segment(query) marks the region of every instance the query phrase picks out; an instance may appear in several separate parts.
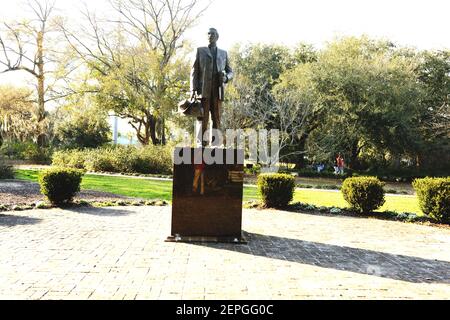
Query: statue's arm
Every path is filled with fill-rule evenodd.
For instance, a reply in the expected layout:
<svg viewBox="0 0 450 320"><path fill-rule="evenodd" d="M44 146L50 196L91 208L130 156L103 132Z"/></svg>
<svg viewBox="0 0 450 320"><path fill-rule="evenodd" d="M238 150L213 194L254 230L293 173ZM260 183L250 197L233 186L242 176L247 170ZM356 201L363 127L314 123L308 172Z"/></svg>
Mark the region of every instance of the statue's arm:
<svg viewBox="0 0 450 320"><path fill-rule="evenodd" d="M200 56L198 48L194 64L193 65L191 75L191 86L190 88L191 92L195 92L197 93L201 91L200 84L199 86L200 70Z"/></svg>
<svg viewBox="0 0 450 320"><path fill-rule="evenodd" d="M225 68L226 76L226 81L224 82L228 82L232 80L234 76L234 74L229 61L228 54L226 56L226 64Z"/></svg>

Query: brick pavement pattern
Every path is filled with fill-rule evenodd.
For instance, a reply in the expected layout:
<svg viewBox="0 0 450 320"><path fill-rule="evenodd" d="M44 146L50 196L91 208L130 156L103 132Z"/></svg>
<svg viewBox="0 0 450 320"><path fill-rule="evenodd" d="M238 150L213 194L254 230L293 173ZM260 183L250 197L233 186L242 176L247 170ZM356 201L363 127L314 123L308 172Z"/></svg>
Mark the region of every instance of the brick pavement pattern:
<svg viewBox="0 0 450 320"><path fill-rule="evenodd" d="M180 244L163 242L170 232L171 207L144 207L120 208L97 209L88 208L65 210L36 210L0 215L0 299L239 299L450 299L450 230L427 226L380 220L333 216L322 216L274 211L244 210L244 230L249 241L248 245L216 244Z"/></svg>

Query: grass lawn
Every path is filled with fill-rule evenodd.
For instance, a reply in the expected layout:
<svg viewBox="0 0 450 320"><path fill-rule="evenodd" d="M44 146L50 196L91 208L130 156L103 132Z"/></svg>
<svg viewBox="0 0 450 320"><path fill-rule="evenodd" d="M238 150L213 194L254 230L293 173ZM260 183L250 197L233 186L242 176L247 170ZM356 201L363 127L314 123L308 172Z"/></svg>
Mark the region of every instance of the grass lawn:
<svg viewBox="0 0 450 320"><path fill-rule="evenodd" d="M112 193L125 196L134 197L151 200L156 199L171 201L172 197L172 182L147 179L143 179L94 175L87 174L83 179L81 187L85 190L94 190ZM301 190L295 192L294 201L317 205L315 206L340 207L344 208L348 206L340 192L309 190ZM417 198L413 197L395 196L386 196L386 204L382 207L380 211L387 211L408 212L422 215L420 208L419 209ZM38 171L32 170L16 170L16 179L38 182ZM255 200L259 199L257 189L253 187L244 187L244 201Z"/></svg>
<svg viewBox="0 0 450 320"><path fill-rule="evenodd" d="M297 191L294 197L294 201L316 205L316 206L337 207L344 208L349 206L340 192L313 190L300 190L302 191ZM419 207L418 200L416 197L407 196L391 196L387 195L385 204L379 211L391 211L415 213L419 215L423 215Z"/></svg>

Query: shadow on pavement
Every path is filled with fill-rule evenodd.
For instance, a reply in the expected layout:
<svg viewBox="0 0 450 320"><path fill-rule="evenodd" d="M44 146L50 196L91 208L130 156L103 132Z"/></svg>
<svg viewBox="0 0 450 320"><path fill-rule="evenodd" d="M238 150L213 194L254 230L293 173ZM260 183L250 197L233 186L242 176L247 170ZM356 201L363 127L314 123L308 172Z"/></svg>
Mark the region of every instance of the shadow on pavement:
<svg viewBox="0 0 450 320"><path fill-rule="evenodd" d="M195 243L199 245L222 250L226 250L274 259L282 260L324 268L350 272L415 283L445 283L450 284L450 262L387 253L363 249L326 244L306 241L244 232L244 236L248 239L248 244L242 245L206 243Z"/></svg>
<svg viewBox="0 0 450 320"><path fill-rule="evenodd" d="M12 227L22 225L30 225L37 224L43 221L42 220L42 219L28 217L24 216L20 216L4 214L0 214L0 226Z"/></svg>
<svg viewBox="0 0 450 320"><path fill-rule="evenodd" d="M130 215L132 211L120 209L113 207L104 208L88 207L78 207L76 208L63 208L67 211L73 212L74 213L92 215L97 216L114 217L118 217Z"/></svg>

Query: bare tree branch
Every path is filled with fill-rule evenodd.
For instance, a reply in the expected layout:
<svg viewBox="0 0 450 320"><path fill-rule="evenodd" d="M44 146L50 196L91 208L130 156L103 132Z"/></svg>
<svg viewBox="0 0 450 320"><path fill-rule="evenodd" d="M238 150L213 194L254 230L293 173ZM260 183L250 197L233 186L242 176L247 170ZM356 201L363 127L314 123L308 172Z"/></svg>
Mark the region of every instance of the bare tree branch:
<svg viewBox="0 0 450 320"><path fill-rule="evenodd" d="M48 74L48 65L52 63L52 59L48 59L46 51L48 47L47 34L50 31L48 27L52 13L54 9L54 2L47 1L29 0L28 5L36 18L23 22L17 22L13 24L4 23L6 30L6 36L0 35L0 46L1 50L0 63L4 68L0 69L0 73L4 73L16 71L24 71L29 73L35 78L37 90L37 97L38 107L37 116L38 122L43 121L46 115L45 106L46 101L45 96L51 87L46 87L45 79Z"/></svg>

